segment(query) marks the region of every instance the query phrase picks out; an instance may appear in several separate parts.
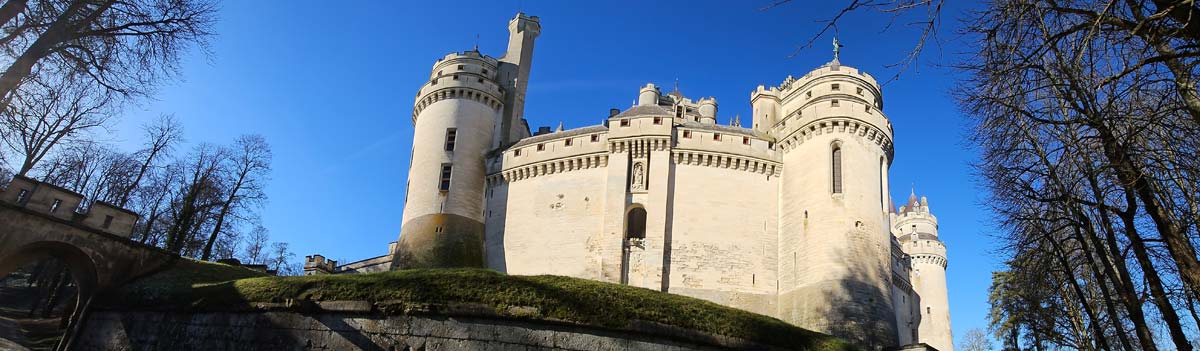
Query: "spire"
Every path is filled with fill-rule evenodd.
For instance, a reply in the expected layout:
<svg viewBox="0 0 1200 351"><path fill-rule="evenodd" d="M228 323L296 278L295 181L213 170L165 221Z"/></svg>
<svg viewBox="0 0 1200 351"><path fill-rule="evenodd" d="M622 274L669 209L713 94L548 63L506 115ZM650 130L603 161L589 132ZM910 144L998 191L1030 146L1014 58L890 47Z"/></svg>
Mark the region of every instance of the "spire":
<svg viewBox="0 0 1200 351"><path fill-rule="evenodd" d="M892 198L889 193L888 198L888 209L889 213L896 213L896 206L895 206L893 198Z"/></svg>
<svg viewBox="0 0 1200 351"><path fill-rule="evenodd" d="M740 114L735 114L735 116L731 120L730 125L736 127L741 127L740 118Z"/></svg>
<svg viewBox="0 0 1200 351"><path fill-rule="evenodd" d="M907 203L904 207L904 212L908 212L915 211L920 204L916 195L915 194L915 185L910 192L910 196Z"/></svg>
<svg viewBox="0 0 1200 351"><path fill-rule="evenodd" d="M555 131L556 132L560 132L564 130L563 127L563 123L561 120L557 127Z"/></svg>

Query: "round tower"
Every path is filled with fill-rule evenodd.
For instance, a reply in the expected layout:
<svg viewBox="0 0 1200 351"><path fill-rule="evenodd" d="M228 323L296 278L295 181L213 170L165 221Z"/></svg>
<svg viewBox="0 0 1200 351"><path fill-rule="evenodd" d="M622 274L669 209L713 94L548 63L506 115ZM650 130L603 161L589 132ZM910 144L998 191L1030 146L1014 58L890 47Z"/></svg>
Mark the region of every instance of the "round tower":
<svg viewBox="0 0 1200 351"><path fill-rule="evenodd" d="M937 218L930 212L927 199L922 196L919 202L914 192L905 206L901 207L893 225L903 251L911 257L912 267L911 280L914 292L919 296L920 317L917 321L916 341L925 343L940 350L953 351L953 345L951 332L946 275L947 261L945 244L939 240Z"/></svg>
<svg viewBox="0 0 1200 351"><path fill-rule="evenodd" d="M393 267L397 269L432 267L483 267L485 157L493 140L495 125L504 111L505 92L496 82L498 61L474 51L446 55L434 65L429 81L422 86L417 94L413 112L414 136L400 239L393 254Z"/></svg>
<svg viewBox="0 0 1200 351"><path fill-rule="evenodd" d="M779 314L781 319L803 327L840 336L871 350L894 346L898 343L895 314L891 296L891 232L886 209L887 173L892 157L892 133L889 121L877 109L875 97L879 95L879 86L870 76L834 60L799 79L789 78L777 89L759 89L753 94L756 128L773 119L774 96L779 96L778 122L768 127L783 151L784 174L781 183L780 281Z"/></svg>
<svg viewBox="0 0 1200 351"><path fill-rule="evenodd" d="M700 122L704 124L716 124L716 119L718 108L717 100L713 96L708 98L702 98L698 101L699 105Z"/></svg>
<svg viewBox="0 0 1200 351"><path fill-rule="evenodd" d="M644 106L657 105L661 93L658 87L656 87L653 83L649 83L640 89L638 103L639 106Z"/></svg>

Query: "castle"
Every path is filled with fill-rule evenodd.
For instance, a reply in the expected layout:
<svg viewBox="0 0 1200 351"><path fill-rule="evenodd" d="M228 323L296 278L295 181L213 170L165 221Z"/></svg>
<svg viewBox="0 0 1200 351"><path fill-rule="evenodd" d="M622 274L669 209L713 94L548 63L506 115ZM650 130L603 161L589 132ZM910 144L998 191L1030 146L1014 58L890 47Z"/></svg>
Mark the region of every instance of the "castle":
<svg viewBox="0 0 1200 351"><path fill-rule="evenodd" d="M690 296L771 316L802 327L835 335L875 348L924 343L944 351L953 350L945 279L946 249L938 237L937 221L926 201L913 195L898 210L890 203L888 173L893 156L893 127L884 114L880 86L871 75L834 60L800 77L788 77L778 86L759 86L750 93L753 115L744 127L738 118L728 125L718 125L716 98L690 99L676 90L665 94L652 83L640 88L636 105L623 111L612 109L603 125L531 132L523 113L534 45L541 29L538 17L519 14L508 25L510 36L506 52L497 59L474 50L446 55L434 64L431 75L416 94L412 117L415 127L401 233L386 255L341 265L317 255L307 257L306 274L369 272L414 267L485 267L515 275L553 274L613 282Z"/></svg>

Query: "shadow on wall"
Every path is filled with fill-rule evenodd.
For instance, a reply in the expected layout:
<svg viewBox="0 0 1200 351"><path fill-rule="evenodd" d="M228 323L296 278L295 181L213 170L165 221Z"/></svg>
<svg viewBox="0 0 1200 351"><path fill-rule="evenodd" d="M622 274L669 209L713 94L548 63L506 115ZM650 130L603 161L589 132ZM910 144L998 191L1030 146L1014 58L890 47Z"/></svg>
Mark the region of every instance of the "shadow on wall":
<svg viewBox="0 0 1200 351"><path fill-rule="evenodd" d="M896 322L890 288L891 267L883 264L871 266L871 262L855 259L841 262L845 266L845 277L834 282L826 282L815 287L795 291L802 296L794 297L796 314L792 320L797 325L847 339L868 350L898 345ZM871 238L872 232L864 228L847 230L843 235L850 235L850 244L842 247L832 257L856 258L865 255L887 255L890 259L890 246L886 251ZM848 247L867 247L877 252L866 253L848 253ZM870 281L883 281L888 283L881 287L873 286ZM810 233L816 237L823 233Z"/></svg>
<svg viewBox="0 0 1200 351"><path fill-rule="evenodd" d="M507 218L508 188L510 184L506 181L497 178L485 191L486 202L490 204L494 202L501 204L496 211L492 212L485 211L485 259L488 268L502 272L507 272L507 260L505 246L505 229Z"/></svg>

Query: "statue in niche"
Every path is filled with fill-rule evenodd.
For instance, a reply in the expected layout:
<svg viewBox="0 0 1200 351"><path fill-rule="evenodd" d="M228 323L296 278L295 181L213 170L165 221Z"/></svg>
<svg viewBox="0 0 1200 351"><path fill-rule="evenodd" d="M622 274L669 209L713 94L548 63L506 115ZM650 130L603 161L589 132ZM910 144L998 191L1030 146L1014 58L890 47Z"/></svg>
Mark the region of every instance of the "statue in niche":
<svg viewBox="0 0 1200 351"><path fill-rule="evenodd" d="M632 169L632 177L631 188L635 190L645 190L644 172L644 168L643 163L639 162L635 162Z"/></svg>

